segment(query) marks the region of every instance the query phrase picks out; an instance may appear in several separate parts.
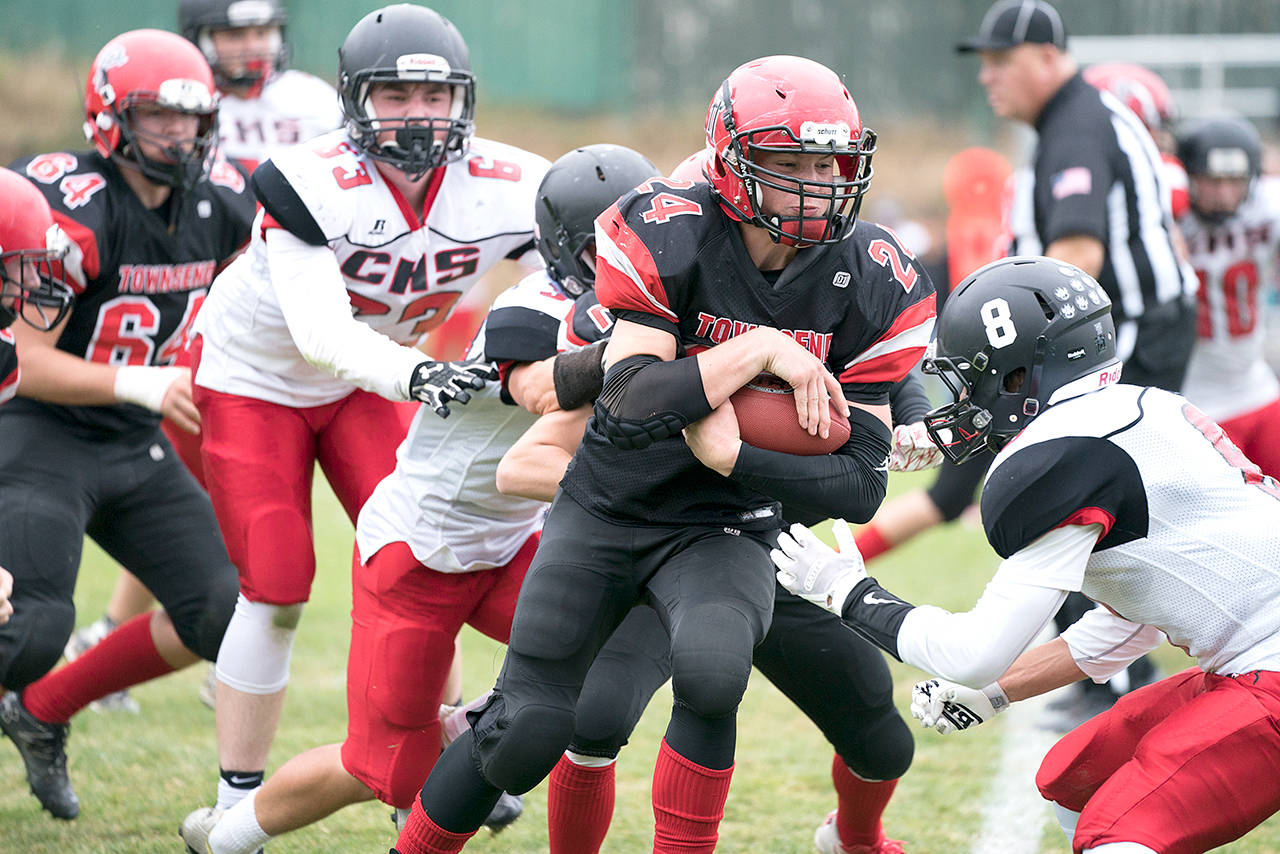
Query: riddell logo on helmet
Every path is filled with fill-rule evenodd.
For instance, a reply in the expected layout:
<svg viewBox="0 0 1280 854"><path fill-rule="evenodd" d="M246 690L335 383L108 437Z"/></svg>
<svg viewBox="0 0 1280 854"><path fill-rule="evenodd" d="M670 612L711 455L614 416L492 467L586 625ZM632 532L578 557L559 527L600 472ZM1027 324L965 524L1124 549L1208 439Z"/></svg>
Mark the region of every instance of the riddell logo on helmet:
<svg viewBox="0 0 1280 854"><path fill-rule="evenodd" d="M420 53L399 56L396 61L396 69L400 77L413 77L419 79L449 75L452 69L448 61L439 55Z"/></svg>
<svg viewBox="0 0 1280 854"><path fill-rule="evenodd" d="M1099 388L1111 385L1119 382L1123 366L1118 364L1108 368L1104 369L1098 373L1098 386Z"/></svg>

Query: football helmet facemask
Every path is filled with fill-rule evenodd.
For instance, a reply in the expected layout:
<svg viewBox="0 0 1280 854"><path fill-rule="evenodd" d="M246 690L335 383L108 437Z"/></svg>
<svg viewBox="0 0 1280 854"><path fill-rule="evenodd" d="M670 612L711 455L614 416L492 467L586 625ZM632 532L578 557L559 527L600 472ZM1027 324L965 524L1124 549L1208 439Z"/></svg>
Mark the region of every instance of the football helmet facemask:
<svg viewBox="0 0 1280 854"><path fill-rule="evenodd" d="M575 298L594 287L595 273L594 223L597 217L623 195L646 180L660 175L660 171L644 156L629 148L608 143L579 147L557 159L546 172L538 188L535 204L535 242L551 276L567 294Z"/></svg>
<svg viewBox="0 0 1280 854"><path fill-rule="evenodd" d="M178 31L201 50L212 69L219 88L249 88L255 96L271 74L285 67L288 60L288 48L284 38L284 28L288 17L279 0L180 0L178 11ZM252 26L272 26L276 29L271 59L252 59L236 74L232 74L223 64L211 36L212 31L234 29Z"/></svg>
<svg viewBox="0 0 1280 854"><path fill-rule="evenodd" d="M775 241L796 246L838 243L851 233L872 175L871 160L875 150L876 133L862 126L857 106L838 76L821 64L796 56L771 56L749 62L732 71L712 99L706 120L706 140L711 152L706 174L728 217L766 229ZM757 160L763 152L834 155L835 165L831 181L803 180L761 165ZM825 208L821 217L785 216L761 209L765 186L797 197L802 212L806 201L818 200Z"/></svg>
<svg viewBox="0 0 1280 854"><path fill-rule="evenodd" d="M35 329L47 331L57 326L68 311L73 293L62 278L61 262L70 248L70 240L55 224L47 200L32 183L11 170L0 168L0 329L7 328L20 316Z"/></svg>
<svg viewBox="0 0 1280 854"><path fill-rule="evenodd" d="M986 446L996 452L1050 404L1118 381L1122 365L1116 354L1115 333L1108 296L1092 277L1070 264L1043 257L1010 257L988 264L970 275L948 296L938 326L938 334L923 361L923 371L938 376L952 393L953 401L931 410L925 417L926 430L948 458L958 464Z"/></svg>
<svg viewBox="0 0 1280 854"><path fill-rule="evenodd" d="M86 112L85 133L101 155L140 171L150 180L187 191L205 177L216 153L218 97L208 62L194 45L175 33L145 29L127 32L112 39L101 49L91 66L86 87ZM182 139L143 134L136 125L135 110L141 106L150 106L196 116L198 120L196 136ZM140 139L160 146L164 152L163 160L146 156L138 145Z"/></svg>
<svg viewBox="0 0 1280 854"><path fill-rule="evenodd" d="M1242 179L1250 188L1261 172L1262 146L1258 132L1249 121L1235 118L1212 118L1195 123L1179 135L1177 153L1188 174L1190 203L1197 216L1211 223L1220 224L1235 214L1235 209L1205 209L1203 200L1198 197L1196 177ZM1247 188L1241 197L1241 202L1248 194Z"/></svg>
<svg viewBox="0 0 1280 854"><path fill-rule="evenodd" d="M373 11L354 25L339 50L339 93L350 137L369 156L403 171L413 181L430 170L465 156L474 126L475 85L466 44L453 23L429 8L401 3ZM426 116L380 119L369 101L370 89L377 83L435 82L452 87L452 115L443 118ZM394 131L394 141L378 143L379 134Z"/></svg>

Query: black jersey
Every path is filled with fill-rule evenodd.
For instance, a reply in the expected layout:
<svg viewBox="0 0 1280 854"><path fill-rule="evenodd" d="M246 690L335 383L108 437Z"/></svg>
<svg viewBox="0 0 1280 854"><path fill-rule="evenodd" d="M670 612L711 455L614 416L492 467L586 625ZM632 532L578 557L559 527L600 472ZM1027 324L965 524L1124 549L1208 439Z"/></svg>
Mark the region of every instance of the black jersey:
<svg viewBox="0 0 1280 854"><path fill-rule="evenodd" d="M1194 276L1178 262L1169 231L1172 226L1171 198L1160 156L1148 131L1134 114L1117 99L1099 91L1077 74L1061 87L1036 118L1038 141L1033 167L1017 188L1010 217L1014 240L1012 254L1037 255L1057 239L1074 236L1091 236L1102 242L1106 250L1098 280L1111 299L1116 322L1139 317L1152 308L1195 292Z"/></svg>
<svg viewBox="0 0 1280 854"><path fill-rule="evenodd" d="M622 198L597 220L597 299L613 316L668 331L677 338L679 356L692 355L760 325L780 329L821 358L844 386L847 399L868 404L886 404L890 386L919 361L931 334L935 311L934 288L924 269L889 229L860 221L851 236L836 246L805 248L773 282L756 268L744 246L738 224L724 215L709 185L653 179ZM679 435L655 443L646 449L622 451L611 444L593 417L562 484L567 493L595 515L629 524L697 524L754 527L778 524L778 503L701 465Z"/></svg>
<svg viewBox="0 0 1280 854"><path fill-rule="evenodd" d="M46 195L57 222L74 242L66 263L67 280L76 296L57 343L58 348L90 361L119 365L169 365L176 358L217 271L247 243L256 205L242 168L220 159L207 178L187 193L174 192L167 204L149 211L125 182L116 165L93 151L48 153L17 161L9 167L25 175ZM129 403L110 406L58 406L22 399L13 405L50 407L63 419L94 431L117 433L158 423L160 415Z"/></svg>

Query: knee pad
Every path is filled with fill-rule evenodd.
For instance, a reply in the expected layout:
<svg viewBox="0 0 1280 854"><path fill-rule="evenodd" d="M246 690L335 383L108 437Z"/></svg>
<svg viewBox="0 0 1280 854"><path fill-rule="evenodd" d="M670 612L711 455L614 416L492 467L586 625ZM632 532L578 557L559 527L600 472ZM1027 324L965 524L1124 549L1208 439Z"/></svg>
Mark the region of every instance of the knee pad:
<svg viewBox="0 0 1280 854"><path fill-rule="evenodd" d="M752 665L752 653L756 638L747 620L735 609L720 604L694 608L682 618L681 626L673 633L671 656L673 672L672 687L676 700L695 714L704 718L724 718L734 714L746 688Z"/></svg>
<svg viewBox="0 0 1280 854"><path fill-rule="evenodd" d="M572 711L545 705L527 705L509 715L500 694L495 693L481 713L472 730L481 771L490 784L514 795L523 794L536 786L549 774L561 757L573 734L574 718Z"/></svg>
<svg viewBox="0 0 1280 854"><path fill-rule="evenodd" d="M215 661L235 610L239 594L239 585L235 569L228 563L225 571L209 582L201 597L193 602L193 607L166 608L179 638L187 649L208 661Z"/></svg>
<svg viewBox="0 0 1280 854"><path fill-rule="evenodd" d="M240 594L217 656L217 679L243 693L263 695L276 693L287 685L292 644L304 605L298 604L282 606L250 601Z"/></svg>
<svg viewBox="0 0 1280 854"><path fill-rule="evenodd" d="M827 734L838 754L852 773L865 780L880 781L896 779L904 775L910 766L914 753L914 740L909 728L894 706L890 705L866 710L858 715L851 715L841 732Z"/></svg>
<svg viewBox="0 0 1280 854"><path fill-rule="evenodd" d="M9 622L0 628L0 687L11 690L21 690L50 671L62 655L64 646L74 628L75 612L71 601L38 599L22 601L16 608Z"/></svg>

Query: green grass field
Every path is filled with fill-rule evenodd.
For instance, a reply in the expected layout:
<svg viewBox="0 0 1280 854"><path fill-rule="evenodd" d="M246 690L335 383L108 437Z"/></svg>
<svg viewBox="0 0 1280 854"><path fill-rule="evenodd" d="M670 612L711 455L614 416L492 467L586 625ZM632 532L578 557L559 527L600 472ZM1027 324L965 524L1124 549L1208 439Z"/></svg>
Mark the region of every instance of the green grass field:
<svg viewBox="0 0 1280 854"><path fill-rule="evenodd" d="M37 853L181 852L176 827L189 810L213 801L217 772L212 713L196 700L202 666L135 689L141 715L82 713L75 719L69 746L70 772L82 803L82 816L70 823L51 820L28 793L20 760L10 744L0 742L0 851ZM812 854L812 829L835 804L829 781L830 749L813 726L757 674L740 711L737 765L718 851ZM271 769L305 748L342 740L345 727L344 675L349 621L351 527L323 485L316 497L319 568L316 586L297 639L284 721L272 751ZM916 759L890 804L885 827L914 854L974 851L1000 754L1007 717L972 731L946 737L918 729ZM962 610L972 604L997 562L979 531L956 525L925 535L875 564L872 571L897 594ZM655 700L620 761L617 808L605 852L649 851L653 823L647 795L652 767L669 708L669 695L663 692ZM270 844L271 853L386 852L395 839L387 807L365 803ZM481 852L538 852L546 849L545 794L541 787L527 796L525 817L498 837L482 831L466 850ZM98 616L115 577L111 563L92 546L88 547L76 596L81 625ZM464 640L468 697L490 686L501 663L502 647L468 630ZM1037 802L1037 809L1017 820L1028 838L1041 837L1025 852L1060 852L1068 849L1048 810ZM1280 819L1274 818L1242 841L1221 850L1242 854L1280 851ZM919 671L894 664L898 703L904 714ZM1184 666L1186 658L1168 646L1158 656L1166 673ZM893 476L892 491L927 483L927 475Z"/></svg>

